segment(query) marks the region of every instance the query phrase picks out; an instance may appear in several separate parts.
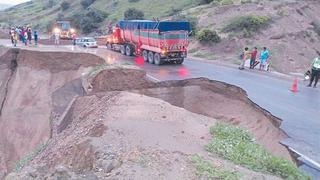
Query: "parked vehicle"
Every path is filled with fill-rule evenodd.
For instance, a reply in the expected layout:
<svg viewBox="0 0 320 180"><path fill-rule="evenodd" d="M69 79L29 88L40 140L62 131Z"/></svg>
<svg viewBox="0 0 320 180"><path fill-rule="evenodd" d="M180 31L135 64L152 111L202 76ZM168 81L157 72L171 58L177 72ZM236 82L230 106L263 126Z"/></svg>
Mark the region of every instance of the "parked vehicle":
<svg viewBox="0 0 320 180"><path fill-rule="evenodd" d="M152 64L160 65L166 62L173 62L177 64L182 64L184 60L187 56L187 50L189 42L188 40L188 36L191 30L189 22L181 21L158 21L136 20L129 21L120 21L114 29L112 35L107 37L107 48L118 51L125 55L130 56L134 55L138 56L142 55L144 61L148 62Z"/></svg>
<svg viewBox="0 0 320 180"><path fill-rule="evenodd" d="M76 38L75 43L75 45L82 46L80 47L96 48L98 47L97 42L94 38L90 37L85 37L83 38Z"/></svg>
<svg viewBox="0 0 320 180"><path fill-rule="evenodd" d="M53 34L58 33L59 33L61 39L72 39L72 37L76 34L76 30L75 29L71 27L71 25L69 21L56 21L55 25L54 23Z"/></svg>

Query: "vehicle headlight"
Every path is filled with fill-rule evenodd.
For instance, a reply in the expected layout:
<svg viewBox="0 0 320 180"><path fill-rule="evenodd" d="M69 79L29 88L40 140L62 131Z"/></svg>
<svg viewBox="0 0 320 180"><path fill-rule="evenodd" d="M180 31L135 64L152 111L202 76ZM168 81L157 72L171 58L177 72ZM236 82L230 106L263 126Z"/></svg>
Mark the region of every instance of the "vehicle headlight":
<svg viewBox="0 0 320 180"><path fill-rule="evenodd" d="M75 33L77 31L75 29L71 28L70 31L71 33Z"/></svg>
<svg viewBox="0 0 320 180"><path fill-rule="evenodd" d="M62 31L58 28L54 28L54 33L60 33Z"/></svg>

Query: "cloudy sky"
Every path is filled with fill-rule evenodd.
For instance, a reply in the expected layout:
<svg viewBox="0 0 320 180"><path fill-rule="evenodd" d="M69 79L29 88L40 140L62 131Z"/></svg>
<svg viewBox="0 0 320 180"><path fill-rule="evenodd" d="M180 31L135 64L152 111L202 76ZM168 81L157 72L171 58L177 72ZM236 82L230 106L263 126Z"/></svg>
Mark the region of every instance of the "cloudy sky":
<svg viewBox="0 0 320 180"><path fill-rule="evenodd" d="M15 4L14 5L29 1L31 0L0 0L1 3L11 4Z"/></svg>

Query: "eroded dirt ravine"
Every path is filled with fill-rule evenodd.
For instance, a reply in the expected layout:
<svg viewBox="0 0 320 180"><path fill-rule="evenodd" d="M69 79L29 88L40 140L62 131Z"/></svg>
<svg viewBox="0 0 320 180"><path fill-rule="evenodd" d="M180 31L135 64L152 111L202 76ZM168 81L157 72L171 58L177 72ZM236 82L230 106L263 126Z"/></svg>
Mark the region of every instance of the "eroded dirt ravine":
<svg viewBox="0 0 320 180"><path fill-rule="evenodd" d="M99 58L94 56L89 57L85 54L65 53L61 53L61 56L55 53L49 53L33 52L16 49L11 49L0 58L1 72L1 83L5 82L1 87L1 94L0 99L2 103L0 121L0 172L5 173L11 171L14 167L18 160L34 150L38 146L46 142L51 136L51 117L55 106L62 104L53 104L57 101L53 101L52 94L55 90L75 79L79 78L86 67L99 64L103 61ZM76 95L73 91L69 91L69 96Z"/></svg>

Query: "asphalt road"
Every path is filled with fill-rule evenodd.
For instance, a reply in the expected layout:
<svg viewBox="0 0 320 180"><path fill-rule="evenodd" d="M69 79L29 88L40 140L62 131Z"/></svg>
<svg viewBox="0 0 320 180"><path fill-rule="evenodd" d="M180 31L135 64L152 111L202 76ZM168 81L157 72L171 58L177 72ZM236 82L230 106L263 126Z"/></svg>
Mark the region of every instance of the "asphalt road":
<svg viewBox="0 0 320 180"><path fill-rule="evenodd" d="M275 116L283 120L281 128L288 134L289 138L280 143L282 143L301 155L301 160L310 165L302 168L314 173L315 179L320 177L320 86L316 89L306 87L307 82L299 82L299 92L293 93L289 90L292 83L293 79L282 78L276 77L266 72L261 72L249 70L245 70L241 71L236 68L218 65L217 64L201 62L196 60L188 59L181 65L167 65L157 66L146 63L140 58L129 57L123 56L118 53L110 51L104 48L94 49L86 49L70 46L62 46L58 47L48 46L42 46L34 48L27 47L32 50L36 49L46 51L62 51L85 52L96 54L104 58L107 63L132 63L144 69L150 77L160 81L167 80L176 80L190 78L205 77L214 80L226 82L240 87L247 91L248 96L251 100L271 113ZM0 44L10 46L10 42L1 40Z"/></svg>

